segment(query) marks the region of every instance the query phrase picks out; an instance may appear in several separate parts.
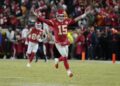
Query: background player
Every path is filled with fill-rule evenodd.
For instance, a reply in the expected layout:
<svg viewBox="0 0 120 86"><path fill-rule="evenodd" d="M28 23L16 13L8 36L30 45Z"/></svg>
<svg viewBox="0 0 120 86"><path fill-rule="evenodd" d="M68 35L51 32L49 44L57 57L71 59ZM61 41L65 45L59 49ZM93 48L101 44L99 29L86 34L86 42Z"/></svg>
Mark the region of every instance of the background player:
<svg viewBox="0 0 120 86"><path fill-rule="evenodd" d="M28 44L27 53L27 57L29 60L28 65L27 63L27 67L28 67L32 66L30 65L35 56L36 53L38 49L38 43L42 41L41 37L43 34L43 30L41 28L42 26L41 21L40 23L39 21L35 23L35 27L31 28L31 29L28 35Z"/></svg>

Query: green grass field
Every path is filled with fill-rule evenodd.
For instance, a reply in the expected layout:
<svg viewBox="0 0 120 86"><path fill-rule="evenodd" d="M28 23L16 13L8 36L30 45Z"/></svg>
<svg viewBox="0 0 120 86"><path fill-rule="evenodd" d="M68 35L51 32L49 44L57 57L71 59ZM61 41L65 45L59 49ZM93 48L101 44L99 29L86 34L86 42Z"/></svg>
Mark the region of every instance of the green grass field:
<svg viewBox="0 0 120 86"><path fill-rule="evenodd" d="M0 63L0 86L120 86L120 65L118 61L116 64L113 64L109 61L106 62L102 61L89 61L71 60L69 61L71 68L74 74L75 75L71 78L68 77L64 68L63 63L60 63L59 69L55 69L54 66L54 62L55 61L51 60L46 63L42 60L38 60L40 61L37 63L33 62L31 68L27 68L26 66L27 60L2 60L1 58Z"/></svg>

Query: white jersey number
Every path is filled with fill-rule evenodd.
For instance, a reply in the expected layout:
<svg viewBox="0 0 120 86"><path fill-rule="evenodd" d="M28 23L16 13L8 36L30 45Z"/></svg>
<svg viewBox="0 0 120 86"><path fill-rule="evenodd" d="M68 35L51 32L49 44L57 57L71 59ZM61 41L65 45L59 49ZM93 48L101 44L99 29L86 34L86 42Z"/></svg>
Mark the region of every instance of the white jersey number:
<svg viewBox="0 0 120 86"><path fill-rule="evenodd" d="M40 38L40 35L34 34L35 33L31 34L31 39L35 40Z"/></svg>
<svg viewBox="0 0 120 86"><path fill-rule="evenodd" d="M59 25L58 27L59 31L58 34L61 35L67 34L67 25Z"/></svg>

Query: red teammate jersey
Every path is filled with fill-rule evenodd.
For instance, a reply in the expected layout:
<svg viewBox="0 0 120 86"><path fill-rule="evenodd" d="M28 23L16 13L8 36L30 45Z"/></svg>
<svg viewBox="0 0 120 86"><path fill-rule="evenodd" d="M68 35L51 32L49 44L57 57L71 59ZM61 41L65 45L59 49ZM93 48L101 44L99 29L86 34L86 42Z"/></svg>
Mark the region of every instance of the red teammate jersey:
<svg viewBox="0 0 120 86"><path fill-rule="evenodd" d="M61 43L61 44L68 41L67 35L68 31L67 28L68 30L68 25L73 24L75 21L72 19L67 18L65 19L61 22L60 22L56 19L47 20L40 17L39 16L39 20L46 23L47 24L53 27L53 30L55 38L55 42L57 43Z"/></svg>
<svg viewBox="0 0 120 86"><path fill-rule="evenodd" d="M29 34L29 41L31 42L38 43L40 41L38 41L40 38L43 32L42 30L39 30L35 28L32 28Z"/></svg>

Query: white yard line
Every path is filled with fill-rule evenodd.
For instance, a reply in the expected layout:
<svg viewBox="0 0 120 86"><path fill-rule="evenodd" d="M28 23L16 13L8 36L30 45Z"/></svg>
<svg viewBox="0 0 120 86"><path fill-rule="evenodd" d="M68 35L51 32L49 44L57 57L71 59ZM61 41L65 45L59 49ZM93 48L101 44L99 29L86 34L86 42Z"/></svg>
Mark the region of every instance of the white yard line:
<svg viewBox="0 0 120 86"><path fill-rule="evenodd" d="M0 77L0 79L23 79L25 77Z"/></svg>
<svg viewBox="0 0 120 86"><path fill-rule="evenodd" d="M111 65L112 61L108 61L98 60L85 60L85 62L86 62L90 63L88 62L95 63L93 62L102 63L110 63ZM116 61L115 64L120 64L120 61ZM82 60L81 59L81 61L82 61ZM84 61L83 60L83 62L84 62Z"/></svg>
<svg viewBox="0 0 120 86"><path fill-rule="evenodd" d="M10 85L17 86L67 86L65 85L60 84L52 83L54 84L50 83L13 83ZM76 86L74 85L66 85L69 86Z"/></svg>

